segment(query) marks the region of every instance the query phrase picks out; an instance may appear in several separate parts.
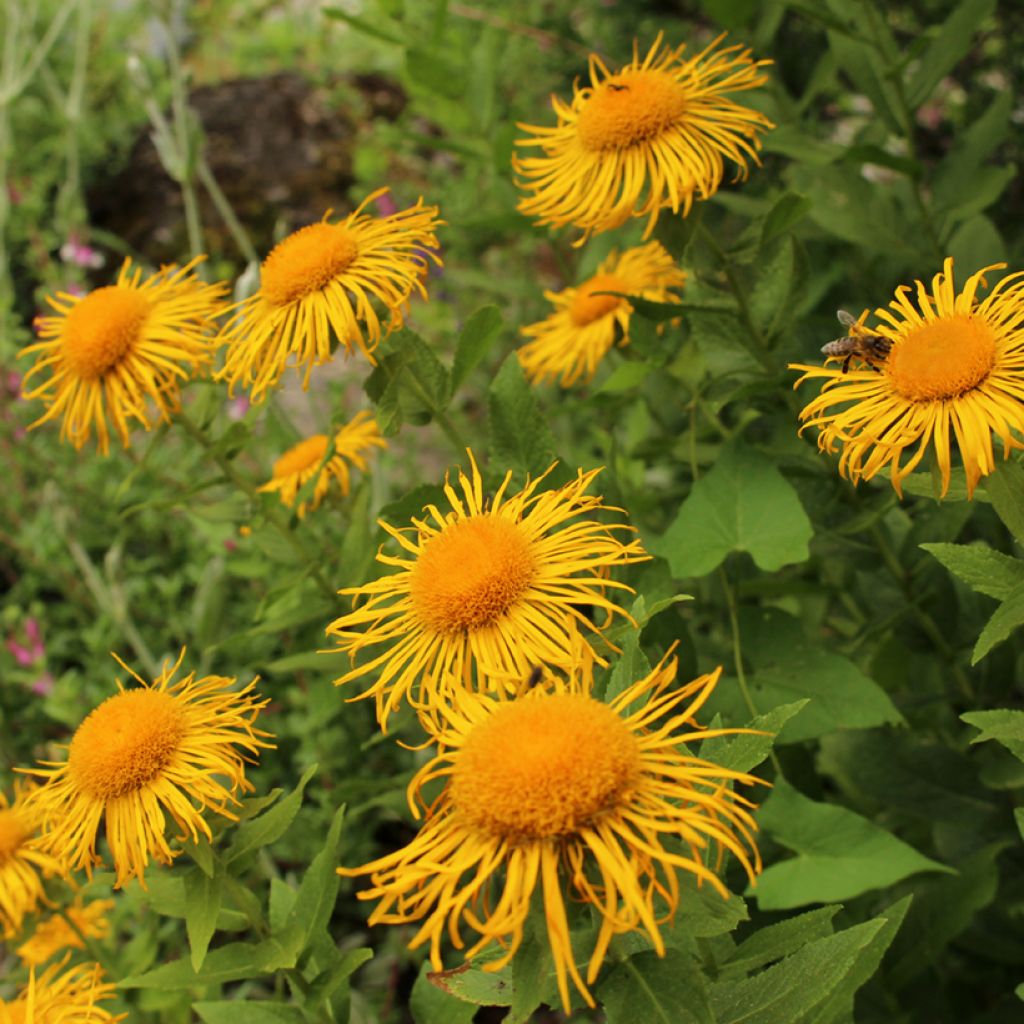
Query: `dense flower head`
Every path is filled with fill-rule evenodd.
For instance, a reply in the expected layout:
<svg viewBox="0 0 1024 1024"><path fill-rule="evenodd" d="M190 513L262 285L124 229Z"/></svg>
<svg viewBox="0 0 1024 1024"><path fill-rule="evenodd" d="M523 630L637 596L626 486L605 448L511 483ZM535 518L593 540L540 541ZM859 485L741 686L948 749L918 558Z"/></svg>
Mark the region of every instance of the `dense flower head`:
<svg viewBox="0 0 1024 1024"><path fill-rule="evenodd" d="M334 481L341 494L348 495L350 488L351 465L364 472L368 469L368 455L375 448L386 448L386 444L371 413L362 411L335 433L332 454L327 458L330 440L326 434L316 434L303 439L283 454L274 464L271 480L259 490L278 493L283 504L290 508L295 506L298 493L315 476L312 495L308 501L300 501L295 511L299 518L319 507Z"/></svg>
<svg viewBox="0 0 1024 1024"><path fill-rule="evenodd" d="M445 513L432 504L425 507L428 516L403 529L380 523L409 557L397 557L378 552L377 561L398 571L342 592L364 601L330 624L327 631L354 660L364 647L378 646L379 651L335 681L340 685L377 672L376 678L361 697L375 697L379 722L386 729L388 716L407 698L427 722L455 688L514 690L535 665L578 670L589 680L595 662L605 663L584 637L604 628L585 617L583 609L591 605L606 621L623 611L606 596L608 590L630 588L608 577L609 569L648 558L627 524L605 524L592 516L606 508L599 497L585 493L600 470L579 471L576 479L559 488L542 490L543 482L553 467L510 496L511 471L491 499L485 499L481 475L471 454L471 476L459 473L457 490L447 478L444 491L452 509Z"/></svg>
<svg viewBox="0 0 1024 1024"><path fill-rule="evenodd" d="M617 340L620 347L629 344L629 324L634 309L624 295L634 295L660 303L676 303L681 300L674 290L685 286L686 276L659 242L654 241L619 254L613 250L591 277L577 287L569 287L557 293L545 292L545 296L556 308L545 320L524 327L520 333L531 339L518 350L518 357L528 378L534 383L558 377L563 388L592 379L602 358Z"/></svg>
<svg viewBox="0 0 1024 1024"><path fill-rule="evenodd" d="M62 963L52 965L37 976L33 967L30 971L28 984L17 997L9 1001L0 1000L0 1024L109 1024L127 1019L127 1014L114 1015L98 1004L113 999L116 986L103 980L103 972L98 964L83 964L67 967L66 960Z"/></svg>
<svg viewBox="0 0 1024 1024"><path fill-rule="evenodd" d="M854 482L871 478L888 466L895 491L902 495L902 482L932 449L941 475L943 495L948 490L951 472L951 434L960 452L969 497L980 479L995 470L992 433L1002 442L1005 457L1024 442L1024 271L1002 277L983 300L976 297L990 271L1006 268L999 263L972 274L958 294L954 289L953 260L948 257L929 287L921 280L916 281L916 304L908 286L900 286L888 308L875 309L876 324L868 328L860 318L854 329L885 339L888 349L883 361L859 359L853 367L791 365L804 372L795 387L812 378L825 378L824 388L801 410L802 429L817 427L819 448L831 453L840 448L839 470Z"/></svg>
<svg viewBox="0 0 1024 1024"><path fill-rule="evenodd" d="M519 188L526 193L517 208L543 225L574 225L584 232L577 245L594 233L617 227L632 217L648 217L644 239L649 237L663 208L688 214L694 199L707 199L716 192L724 176L726 159L736 164L738 176L746 176L748 159L758 163L759 134L774 125L762 114L735 101L728 95L757 88L768 80L761 70L769 61L753 61L750 51L736 45L720 49L721 36L688 60L683 57L686 47L662 48L661 33L642 60L635 42L632 61L613 73L596 54L589 59L590 85L575 84L570 104L552 96L556 127L520 125L531 136L517 141L517 146L541 150L541 155L513 158Z"/></svg>
<svg viewBox="0 0 1024 1024"><path fill-rule="evenodd" d="M93 900L86 905L79 896L63 913L55 913L37 923L29 938L16 949L17 954L27 966L40 966L56 954L64 950L85 948L83 939L98 939L106 937L111 929L108 915L114 906L114 901L107 899Z"/></svg>
<svg viewBox="0 0 1024 1024"><path fill-rule="evenodd" d="M30 805L28 798L32 787L16 781L13 802L0 791L0 937L9 938L18 932L26 915L33 912L45 898L43 883L44 877L63 874L62 866L57 858L40 850L37 841L39 815Z"/></svg>
<svg viewBox="0 0 1024 1024"><path fill-rule="evenodd" d="M760 868L751 803L731 787L760 781L689 754L688 744L739 730L706 730L693 720L716 684L721 670L676 688L676 660L667 658L647 676L633 683L607 704L595 700L577 678L549 678L509 700L461 691L454 699L437 734L439 753L419 770L408 791L414 815L426 819L417 837L404 848L360 867L338 869L342 875L370 875L369 888L358 896L378 902L369 923L420 923L409 946L428 944L434 969L443 970L442 944L447 939L469 959L494 942L503 946L503 954L483 969L499 970L517 953L534 893L540 890L560 995L569 1011L569 979L592 1006L590 990L614 935L640 930L659 954L665 953L659 926L672 918L679 903L679 872L689 873L729 897L719 876L725 851L732 852L752 882ZM566 898L589 904L601 922L583 980L566 913ZM444 783L440 794L428 804L422 793L426 785Z"/></svg>
<svg viewBox="0 0 1024 1024"><path fill-rule="evenodd" d="M139 688L123 689L96 707L75 731L64 763L44 762L45 767L30 770L47 781L31 794L30 804L42 817L42 848L63 854L71 868L90 870L102 860L96 849L98 831L103 824L119 887L135 876L144 884L144 871L151 857L166 865L181 852L168 843L166 815L178 826L181 841L213 836L202 812L209 810L233 820L237 792L252 789L244 776L245 763L269 745L253 723L267 701L253 693L254 681L234 691L235 679L212 675L197 680L194 671L176 682L172 681L184 656L184 649L174 665L168 664L151 684L135 675Z"/></svg>
<svg viewBox="0 0 1024 1024"><path fill-rule="evenodd" d="M24 348L20 355L38 354L37 360L22 379L22 396L27 399L42 399L48 408L32 427L61 417L61 438L81 449L95 432L100 452L108 453L111 429L127 448L131 421L149 430L156 420L167 421L180 406L180 385L206 370L212 362L214 347L212 332L225 307L226 284L206 284L194 273L199 257L182 267L166 267L148 276L126 259L115 283L79 297L63 291L46 299L57 315L37 319L39 341Z"/></svg>
<svg viewBox="0 0 1024 1024"><path fill-rule="evenodd" d="M349 352L359 349L374 363L373 351L383 338L402 325L404 308L413 292L427 299L424 282L431 260L438 265L436 229L441 223L436 206L425 206L420 198L414 207L378 218L363 211L388 190L383 188L371 194L344 220L332 223L329 210L322 221L297 230L281 241L262 263L260 289L237 306L220 340L227 345L225 363L217 378L250 390L253 401L261 401L291 363L303 372L303 386L307 388L313 367L329 361L337 344Z"/></svg>

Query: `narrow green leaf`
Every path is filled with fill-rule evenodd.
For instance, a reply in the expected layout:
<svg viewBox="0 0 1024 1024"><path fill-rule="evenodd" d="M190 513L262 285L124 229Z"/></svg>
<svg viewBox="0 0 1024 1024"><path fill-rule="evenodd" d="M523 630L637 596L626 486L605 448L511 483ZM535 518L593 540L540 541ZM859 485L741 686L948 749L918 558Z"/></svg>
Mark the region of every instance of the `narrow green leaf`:
<svg viewBox="0 0 1024 1024"><path fill-rule="evenodd" d="M424 962L411 992L409 1007L415 1024L470 1024L478 1008L476 1003L463 1001L432 982L429 962Z"/></svg>
<svg viewBox="0 0 1024 1024"><path fill-rule="evenodd" d="M349 13L342 8L334 7L323 8L323 13L330 18L344 22L359 32L387 42L404 45L405 41L397 31L390 32L380 27L380 18L376 16L372 19L360 17Z"/></svg>
<svg viewBox="0 0 1024 1024"><path fill-rule="evenodd" d="M927 871L951 871L948 867L926 857L878 825L839 805L816 802L802 795L781 778L758 814L759 825L780 844L796 852L796 857L774 863L766 869L752 890L762 910L783 910L818 902L826 903L839 902L876 889L884 888L911 875Z"/></svg>
<svg viewBox="0 0 1024 1024"><path fill-rule="evenodd" d="M807 912L775 924L763 927L739 944L723 965L723 969L738 969L747 973L790 955L809 943L833 934L832 920L843 907L834 905Z"/></svg>
<svg viewBox="0 0 1024 1024"><path fill-rule="evenodd" d="M972 653L971 664L975 665L997 645L1009 637L1020 625L1024 624L1024 582L1014 588L996 610L981 632Z"/></svg>
<svg viewBox="0 0 1024 1024"><path fill-rule="evenodd" d="M947 543L931 543L920 545L955 575L975 591L1000 600L1006 599L1013 589L1024 582L1024 562L996 551L981 543L966 545Z"/></svg>
<svg viewBox="0 0 1024 1024"><path fill-rule="evenodd" d="M524 375L517 356L513 353L506 358L493 381L489 392L488 401L491 436L492 456L498 465L532 473L542 472L552 461L555 444L544 415Z"/></svg>
<svg viewBox="0 0 1024 1024"><path fill-rule="evenodd" d="M274 842L284 834L293 822L301 805L304 789L318 769L318 765L314 764L305 771L295 789L270 809L258 817L242 823L236 831L236 837L228 851L226 861L230 863L247 854Z"/></svg>
<svg viewBox="0 0 1024 1024"><path fill-rule="evenodd" d="M1020 544L1024 545L1024 467L1018 461L1004 460L997 462L994 472L984 478L983 485L998 515Z"/></svg>
<svg viewBox="0 0 1024 1024"><path fill-rule="evenodd" d="M761 232L760 249L765 249L772 241L786 233L796 224L805 217L811 206L811 202L807 197L794 192L786 192L775 204L764 219Z"/></svg>
<svg viewBox="0 0 1024 1024"><path fill-rule="evenodd" d="M963 721L981 730L981 734L971 739L972 744L993 740L998 741L1020 759L1024 761L1024 711L1013 709L995 709L982 711L967 712L960 716Z"/></svg>
<svg viewBox="0 0 1024 1024"><path fill-rule="evenodd" d="M304 1000L304 1006L308 1013L315 1013L344 986L348 983L352 975L364 964L373 958L374 954L370 948L359 948L337 953L337 961L319 974L310 982L308 991Z"/></svg>
<svg viewBox="0 0 1024 1024"><path fill-rule="evenodd" d="M727 899L709 885L699 885L692 874L684 872L679 876L679 906L673 923L663 930L665 942L683 949L691 949L693 940L712 938L733 932L743 922L749 920L749 912L745 899L732 892Z"/></svg>
<svg viewBox="0 0 1024 1024"><path fill-rule="evenodd" d="M142 974L118 981L119 988L156 989L168 990L185 988L199 984L225 983L254 977L295 966L295 956L271 938L261 943L232 943L217 948L207 954L200 970L194 970L188 958L183 958L164 964Z"/></svg>
<svg viewBox="0 0 1024 1024"><path fill-rule="evenodd" d="M609 1024L714 1024L706 982L691 954L670 947L662 958L653 951L643 951L616 965L597 986L597 994Z"/></svg>
<svg viewBox="0 0 1024 1024"><path fill-rule="evenodd" d="M488 305L479 309L471 315L459 335L451 373L451 387L453 392L458 389L491 348L502 327L502 317L497 305Z"/></svg>
<svg viewBox="0 0 1024 1024"><path fill-rule="evenodd" d="M215 931L221 904L223 888L219 869L210 878L196 867L185 874L185 920L190 949L190 961L194 971L200 969L206 956L210 941Z"/></svg>
<svg viewBox="0 0 1024 1024"><path fill-rule="evenodd" d="M244 1019L245 1024L306 1024L307 1020L301 1010L293 1006L279 1003L229 1000L225 1001L192 1003L192 1007L205 1024L238 1024L240 1018Z"/></svg>
<svg viewBox="0 0 1024 1024"><path fill-rule="evenodd" d="M651 671L650 663L639 645L639 631L632 628L626 635L621 645L621 654L613 666L604 697L606 701L613 699L635 682L644 677Z"/></svg>
<svg viewBox="0 0 1024 1024"><path fill-rule="evenodd" d="M765 761L771 753L777 737L787 722L802 711L810 701L806 699L776 707L766 714L756 716L747 727L758 733L715 737L702 742L700 756L730 770L748 772Z"/></svg>

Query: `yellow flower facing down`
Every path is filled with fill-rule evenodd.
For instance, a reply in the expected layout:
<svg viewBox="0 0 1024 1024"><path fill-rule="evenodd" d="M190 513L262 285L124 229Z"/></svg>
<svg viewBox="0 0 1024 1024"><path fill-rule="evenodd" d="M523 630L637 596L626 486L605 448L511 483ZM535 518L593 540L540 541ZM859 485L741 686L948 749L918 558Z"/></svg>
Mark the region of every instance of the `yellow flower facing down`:
<svg viewBox="0 0 1024 1024"><path fill-rule="evenodd" d="M261 401L292 361L297 369L304 367L302 387L307 388L313 367L331 359L334 343L351 352L358 347L373 364L373 352L381 340L403 324L403 309L414 291L426 300L425 277L431 260L438 266L436 228L442 224L436 206L424 206L421 198L414 207L380 218L364 213L366 206L389 190L383 188L369 195L351 215L336 224L327 219L300 229L282 240L262 262L260 290L239 305L221 338L228 346L224 366L216 378L227 379L232 390L239 385L250 390L253 401ZM383 307L386 322L382 322L377 306Z"/></svg>
<svg viewBox="0 0 1024 1024"><path fill-rule="evenodd" d="M31 804L43 818L41 843L46 850L62 853L73 870L91 870L102 861L96 850L97 833L103 824L119 887L136 876L144 886L144 871L151 857L167 865L180 853L167 843L167 815L180 829L179 841L213 836L202 812L210 811L235 820L231 805L238 803L236 792L252 790L244 775L245 763L270 745L252 723L269 701L253 693L254 681L234 691L235 679L211 675L197 680L194 672L173 682L185 651L150 684L132 672L140 687L120 690L93 710L76 730L63 763L48 762L31 772L47 781L31 794Z"/></svg>
<svg viewBox="0 0 1024 1024"><path fill-rule="evenodd" d="M362 586L340 591L366 600L326 629L354 659L366 647L382 648L336 681L341 685L377 672L377 678L360 697L375 697L380 726L386 730L388 716L406 699L429 720L456 687L513 690L538 664L565 670L576 668L589 681L595 661L605 664L585 639L585 633L603 630L583 615L589 605L609 619L624 612L605 595L610 588L631 589L607 577L611 567L648 559L638 539L620 540L618 534L636 532L626 524L607 525L589 516L605 508L600 498L585 493L599 471L579 472L576 479L555 490L539 490L548 471L511 496L506 494L513 475L509 472L491 501L485 500L481 476L471 454L471 476L459 472L460 495L447 479L444 489L452 511L426 506L429 518L412 520L412 527L401 529L379 522L410 557L395 557L378 552L377 561L399 570Z"/></svg>
<svg viewBox="0 0 1024 1024"><path fill-rule="evenodd" d="M38 923L29 939L16 948L17 954L27 966L40 966L63 949L84 949L83 936L87 939L98 939L106 937L111 929L107 916L114 906L114 901L107 899L94 900L85 905L79 898L64 911L74 926L60 914L54 914Z"/></svg>
<svg viewBox="0 0 1024 1024"><path fill-rule="evenodd" d="M296 513L300 518L320 505L334 480L343 495L348 495L350 487L350 464L365 472L368 467L367 456L373 448L387 448L386 444L371 413L363 410L335 434L334 452L325 463L329 440L327 435L319 434L302 440L282 455L274 464L272 479L260 488L261 492L279 492L282 503L290 508L295 505L297 494L315 475L316 479L311 500L299 503Z"/></svg>
<svg viewBox="0 0 1024 1024"><path fill-rule="evenodd" d="M29 804L28 799L31 787L15 782L13 803L0 791L0 937L9 938L18 932L26 914L32 913L45 898L42 877L63 874L60 861L37 848L36 835L39 824L39 815Z"/></svg>
<svg viewBox="0 0 1024 1024"><path fill-rule="evenodd" d="M65 968L65 963L51 965L37 977L34 968L30 972L28 986L12 1001L0 1001L0 1024L106 1024L127 1019L127 1013L116 1016L97 1004L112 999L115 994L115 985L103 981L102 970L98 964L84 964Z"/></svg>
<svg viewBox="0 0 1024 1024"><path fill-rule="evenodd" d="M987 272L1005 268L999 263L971 275L959 294L954 289L952 258L945 259L943 271L934 276L930 292L923 281L916 281L916 304L907 285L899 287L888 309L875 309L876 325L865 329L890 341L889 352L881 366L857 365L844 373L838 366L790 365L805 372L794 387L813 377L826 380L821 392L799 414L804 426L817 428L819 448L831 453L840 448L839 470L853 482L870 479L888 466L894 489L902 496L902 480L913 471L930 448L934 451L945 495L950 481L952 435L964 466L969 497L980 479L995 470L992 433L1002 442L1004 455L1024 446L1018 436L1024 432L1024 272L1006 275L979 301L976 294Z"/></svg>
<svg viewBox="0 0 1024 1024"><path fill-rule="evenodd" d="M409 946L428 944L433 968L443 970L442 943L448 940L469 959L493 942L504 946L504 955L483 968L496 971L509 962L520 945L533 894L540 889L560 995L569 1012L569 979L592 1006L590 991L613 935L643 930L659 955L665 953L659 925L673 917L679 901L679 872L687 872L729 897L718 876L726 849L736 857L752 882L760 868L751 803L729 786L760 781L691 755L685 745L738 730L704 730L692 719L716 685L720 670L675 689L676 661L671 658L604 705L575 684L552 680L509 702L466 693L459 697L438 737L441 752L421 769L409 787L413 814L426 816L422 829L407 847L361 867L338 869L345 876L369 874L371 886L358 897L378 901L369 923L421 923ZM601 924L583 980L578 968L566 914L566 898L591 905ZM436 779L444 782L443 791L427 806L421 788ZM630 705L645 698L642 708L629 712Z"/></svg>
<svg viewBox="0 0 1024 1024"><path fill-rule="evenodd" d="M24 348L19 355L39 354L36 362L23 377L22 398L43 400L48 409L30 427L61 417L61 437L81 450L95 430L99 451L108 453L111 429L127 448L131 421L149 430L156 420L167 421L180 406L180 384L205 371L212 361L214 346L211 334L217 316L225 310L226 284L205 284L194 273L201 256L182 267L168 267L146 277L126 259L114 285L99 288L80 298L63 292L46 300L58 315L38 318L39 341Z"/></svg>
<svg viewBox="0 0 1024 1024"><path fill-rule="evenodd" d="M596 54L589 61L590 84L581 88L577 82L570 104L552 96L556 127L518 125L532 137L517 140L516 145L540 150L542 155L512 158L519 188L526 193L517 208L543 225L573 225L583 230L578 246L594 233L618 227L632 217L648 217L644 238L649 237L663 208L687 215L694 199L707 199L717 191L725 172L725 160L734 162L739 177L746 177L748 160L758 162L759 133L774 126L764 115L729 98L730 94L758 88L768 79L761 69L771 61L754 61L749 50L736 46L719 49L721 36L692 58L684 59L685 46L663 49L661 33L642 60L635 42L633 61L613 73Z"/></svg>
<svg viewBox="0 0 1024 1024"><path fill-rule="evenodd" d="M629 344L629 323L634 309L627 300L608 293L612 292L639 296L656 302L675 303L681 300L673 290L685 286L686 276L662 245L656 241L618 254L614 251L600 265L595 275L577 287L567 288L558 293L545 292L545 297L555 305L555 311L544 320L523 328L521 333L531 339L518 350L518 357L530 382L537 383L560 376L560 386L567 388L579 381L586 382L592 379L601 360L617 339L620 346Z"/></svg>

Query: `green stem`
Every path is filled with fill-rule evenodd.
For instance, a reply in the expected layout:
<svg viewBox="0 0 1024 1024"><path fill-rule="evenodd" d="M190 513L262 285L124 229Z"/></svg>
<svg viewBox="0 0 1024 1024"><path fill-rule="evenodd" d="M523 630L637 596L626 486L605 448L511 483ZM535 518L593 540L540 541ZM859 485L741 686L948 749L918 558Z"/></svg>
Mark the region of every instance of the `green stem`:
<svg viewBox="0 0 1024 1024"><path fill-rule="evenodd" d="M64 906L58 907L58 913L81 942L90 958L101 965L107 980L116 980L119 975L115 965L100 946L91 938L86 935L68 913Z"/></svg>
<svg viewBox="0 0 1024 1024"><path fill-rule="evenodd" d="M417 379L411 374L405 373L409 388L430 412L432 417L456 449L461 458L469 447L456 426L444 411L436 408L431 399ZM386 361L382 359L381 364L390 381L395 379Z"/></svg>
<svg viewBox="0 0 1024 1024"><path fill-rule="evenodd" d="M255 505L260 505L259 492L255 484L239 472L232 463L217 449L216 445L194 421L182 410L177 413L176 418L187 434L195 440L216 463L226 478ZM266 518L293 549L323 594L333 603L336 597L336 591L322 574L317 562L287 523L282 521L279 511L274 505L265 510Z"/></svg>
<svg viewBox="0 0 1024 1024"><path fill-rule="evenodd" d="M68 233L80 225L84 218L84 205L82 201L80 147L80 135L84 106L86 80L88 64L91 20L91 0L80 0L76 27L73 70L65 104L66 126L66 178L58 196L58 227Z"/></svg>
<svg viewBox="0 0 1024 1024"><path fill-rule="evenodd" d="M702 221L697 224L697 230L719 263L736 302L741 321L749 334L749 339L744 338L743 343L752 356L768 371L774 372L775 366L768 353L765 339L754 321L745 290L736 274L729 256L718 243L713 234Z"/></svg>
<svg viewBox="0 0 1024 1024"><path fill-rule="evenodd" d="M260 263L259 257L247 233L235 213L229 201L216 180L204 154L199 153L197 168L198 179L204 187L246 261L250 263Z"/></svg>

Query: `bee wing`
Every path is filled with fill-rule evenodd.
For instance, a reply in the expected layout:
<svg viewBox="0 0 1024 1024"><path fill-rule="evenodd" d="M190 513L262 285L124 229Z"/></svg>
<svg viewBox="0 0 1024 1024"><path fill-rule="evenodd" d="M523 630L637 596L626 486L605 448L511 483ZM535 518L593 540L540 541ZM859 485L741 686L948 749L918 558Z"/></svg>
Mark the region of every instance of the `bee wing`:
<svg viewBox="0 0 1024 1024"><path fill-rule="evenodd" d="M843 309L838 309L836 315L839 322L844 326L848 328L856 324L857 320L847 311Z"/></svg>

